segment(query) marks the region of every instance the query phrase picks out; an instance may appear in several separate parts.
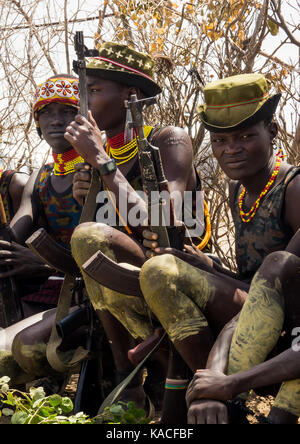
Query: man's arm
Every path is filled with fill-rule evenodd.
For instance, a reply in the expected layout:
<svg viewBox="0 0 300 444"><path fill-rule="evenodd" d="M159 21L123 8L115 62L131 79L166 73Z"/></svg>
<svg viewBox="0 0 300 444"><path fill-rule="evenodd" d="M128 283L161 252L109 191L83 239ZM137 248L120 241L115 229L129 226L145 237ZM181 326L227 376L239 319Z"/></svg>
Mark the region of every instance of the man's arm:
<svg viewBox="0 0 300 444"><path fill-rule="evenodd" d="M20 206L24 189L29 179L28 175L24 173L15 173L12 177L9 186L9 194L12 202L13 210L13 214L15 214L18 210Z"/></svg>
<svg viewBox="0 0 300 444"><path fill-rule="evenodd" d="M170 191L179 191L182 195L185 190L192 171L192 159L193 153L190 138L182 128L168 127L162 130L155 140L155 145L159 147L166 177L169 182ZM89 118L89 122L80 115L76 116L75 120L66 130L65 137L86 161L93 167L99 170L103 164L110 160L103 147L101 133L90 113ZM127 210L127 214L134 205L136 213L139 207L141 214L147 214L147 209L144 201L135 191L128 182L118 167L115 172L102 176L103 184L116 196L116 205L119 207L120 198L119 193L121 183L125 185L122 192L121 199L128 201ZM141 227L131 227L141 234Z"/></svg>
<svg viewBox="0 0 300 444"><path fill-rule="evenodd" d="M0 278L2 278L15 275L28 277L28 273L39 275L49 275L51 272L51 268L45 264L32 252L28 248L23 246L27 238L31 235L39 216L38 211L37 202L34 201L34 195L33 191L35 182L38 172L31 175L24 189L20 206L10 224L13 235L16 242L12 242L0 241L0 266L5 268L8 267L7 271L2 271L0 274Z"/></svg>
<svg viewBox="0 0 300 444"><path fill-rule="evenodd" d="M189 424L228 424L228 413L225 404L217 400L213 396L209 399L203 399L199 395L199 391L203 390L204 381L201 377L202 373L197 371L188 387L186 395L186 399L188 410L188 414L187 416ZM228 323L223 328L210 352L207 362L206 368L210 370L206 370L212 378L218 378L224 375L227 369L229 352L233 334L236 326L239 315L238 314Z"/></svg>
<svg viewBox="0 0 300 444"><path fill-rule="evenodd" d="M300 258L300 213L298 205L294 204L298 201L300 192L300 175L298 174L289 184L286 190L284 208L284 213L283 215L285 224L290 227L294 234L287 247L286 246L286 251L294 254Z"/></svg>
<svg viewBox="0 0 300 444"><path fill-rule="evenodd" d="M38 172L36 172L31 175L26 184L24 188L21 203L16 213L10 223L10 227L13 233L15 240L20 244L24 244L26 239L31 233L35 222L38 216L37 204L34 200L34 188L35 182Z"/></svg>

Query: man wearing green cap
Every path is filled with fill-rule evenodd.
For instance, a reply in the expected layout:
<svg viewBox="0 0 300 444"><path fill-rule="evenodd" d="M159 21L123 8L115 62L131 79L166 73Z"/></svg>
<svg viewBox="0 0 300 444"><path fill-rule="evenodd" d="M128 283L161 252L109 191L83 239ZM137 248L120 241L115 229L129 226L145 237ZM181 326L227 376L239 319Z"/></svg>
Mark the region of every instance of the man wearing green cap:
<svg viewBox="0 0 300 444"><path fill-rule="evenodd" d="M201 252L191 249L187 252L154 248L157 255L142 266L140 280L143 295L151 310L161 322L176 348L192 371L208 367L232 374L242 372L264 361L278 342L283 330L288 338L299 323L297 295L300 246L300 214L295 204L300 191L299 169L283 161L281 150L275 155L273 146L278 127L272 118L279 100L280 94L270 95L270 86L264 76L257 74L244 74L223 79L210 83L204 88L205 104L199 108L201 120L210 133L213 153L219 164L231 181L229 191L230 205L235 227L237 274L222 269ZM300 414L300 401L295 394L299 389L297 384L297 390L281 391L270 414L270 420L276 422L294 422ZM190 412L189 421L197 423L223 421L220 404L213 404L212 411L204 401L199 401L191 383L189 399ZM228 366L224 362L228 355L229 348L219 347L213 359L206 364L211 345L224 326L243 308L230 348ZM164 297L163 307L159 299L162 293ZM211 412L204 416L203 411Z"/></svg>
<svg viewBox="0 0 300 444"><path fill-rule="evenodd" d="M131 224L129 219L123 223L120 207L126 201L127 208L126 217L134 207L142 213L145 209L145 201L135 192L142 190L142 178L138 160L136 135L129 124L131 119L124 105L125 101L130 99L132 94L136 94L138 99L157 95L162 91L153 78L154 72L154 60L148 55L134 50L126 45L107 42L101 46L98 57L87 58L86 64L88 101L91 114L88 121L79 114L67 129L65 137L85 160L100 173L103 186L109 197L113 195L115 199L113 203L119 217L114 228L98 217L102 208L100 203L96 216L97 223L82 224L75 230L71 241L72 253L81 269L89 296L109 339L115 361L119 379L122 380L133 368L127 357L128 350L134 346L133 338L145 338L152 334L153 328L149 320L148 308L141 297L122 295L100 285L85 273L81 266L94 254L100 250L116 262L126 262L139 267L146 261L145 250L141 245L143 226ZM163 166L171 192L175 190L183 195L184 191L195 191L200 183L193 165L193 152L190 138L183 129L170 126L158 129L145 124L143 133L156 146L160 148ZM79 199L85 196L89 183L88 170L77 172L74 184L74 195ZM127 390L126 395L140 405L144 395L141 389L140 374ZM107 142L103 146L101 131L106 132ZM160 372L160 378L163 379L163 368ZM128 395L131 389L132 396ZM123 192L121 197L119 190Z"/></svg>

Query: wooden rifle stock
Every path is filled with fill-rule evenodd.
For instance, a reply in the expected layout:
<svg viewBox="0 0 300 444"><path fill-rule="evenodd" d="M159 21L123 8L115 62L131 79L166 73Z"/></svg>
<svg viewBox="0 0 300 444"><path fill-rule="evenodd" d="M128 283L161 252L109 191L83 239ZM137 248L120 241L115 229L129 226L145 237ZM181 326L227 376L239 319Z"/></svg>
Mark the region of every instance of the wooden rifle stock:
<svg viewBox="0 0 300 444"><path fill-rule="evenodd" d="M108 258L105 254L99 251L83 264L84 271L91 277L105 287L120 293L135 296L141 296L142 294L139 282L139 270L132 270L128 269Z"/></svg>
<svg viewBox="0 0 300 444"><path fill-rule="evenodd" d="M29 248L33 251L47 264L58 271L62 272L71 276L80 276L80 271L75 261L72 256L71 252L54 241L51 237L45 230L46 229L41 228L35 232L27 239L26 244Z"/></svg>

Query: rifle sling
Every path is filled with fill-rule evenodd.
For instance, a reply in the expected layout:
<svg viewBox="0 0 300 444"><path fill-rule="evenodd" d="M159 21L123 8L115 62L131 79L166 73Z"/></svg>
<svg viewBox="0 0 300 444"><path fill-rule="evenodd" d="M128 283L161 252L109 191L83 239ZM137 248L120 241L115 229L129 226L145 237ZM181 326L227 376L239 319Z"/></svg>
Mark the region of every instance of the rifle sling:
<svg viewBox="0 0 300 444"><path fill-rule="evenodd" d="M115 387L112 391L102 403L99 409L98 414L99 415L103 412L105 408L111 406L117 399L125 388L127 387L134 377L143 366L147 360L154 352L159 346L165 337L166 336L166 332L164 332L164 333L160 339L141 362L136 366L133 370L120 384Z"/></svg>
<svg viewBox="0 0 300 444"><path fill-rule="evenodd" d="M63 339L58 333L56 325L59 322L69 314L72 298L72 289L75 285L75 277L66 273L60 293L57 307L56 316L52 329L46 352L47 358L51 366L58 372L66 372L77 367L80 362L89 357L89 351L81 346L78 347L74 352L71 358L67 359L59 350ZM91 182L86 200L83 207L81 216L80 223L93 221L96 207L96 197L100 187L100 177L96 169L92 169L91 176Z"/></svg>

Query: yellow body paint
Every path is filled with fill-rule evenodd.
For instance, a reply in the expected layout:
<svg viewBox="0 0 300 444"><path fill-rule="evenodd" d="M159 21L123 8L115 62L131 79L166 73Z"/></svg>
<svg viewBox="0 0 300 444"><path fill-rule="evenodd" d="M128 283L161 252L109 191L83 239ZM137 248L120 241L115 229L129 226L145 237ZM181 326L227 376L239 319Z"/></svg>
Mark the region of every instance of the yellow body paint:
<svg viewBox="0 0 300 444"><path fill-rule="evenodd" d="M293 380L284 382L281 386L279 391L275 399L274 406L275 407L282 409L291 413L296 416L300 417L300 379L296 379L298 380Z"/></svg>
<svg viewBox="0 0 300 444"><path fill-rule="evenodd" d="M100 250L111 259L116 261L116 258L111 249L105 235L97 225L86 224L81 226L73 234L71 241L72 254L81 270L87 291L92 304L95 310L107 310L121 322L134 338L138 338L145 339L153 333L153 329L149 314L149 309L142 298L118 293L102 286L96 281L87 275L82 269L82 265L93 255ZM133 269L134 267L128 264L122 266Z"/></svg>
<svg viewBox="0 0 300 444"><path fill-rule="evenodd" d="M254 277L250 289L249 294L242 309L232 341L229 355L228 374L232 374L244 371L264 361L276 344L281 333L284 320L284 301L281 292L281 284L279 280L275 280L275 287L271 288L265 279L261 278L258 272Z"/></svg>
<svg viewBox="0 0 300 444"><path fill-rule="evenodd" d="M185 262L172 255L166 254L167 255L157 256L150 259L144 264L141 270L140 279L141 288L146 301L150 308L159 320L167 332L171 340L182 340L189 336L197 334L202 328L207 327L208 324L203 312L209 299L215 290L209 281L207 273L191 266Z"/></svg>

